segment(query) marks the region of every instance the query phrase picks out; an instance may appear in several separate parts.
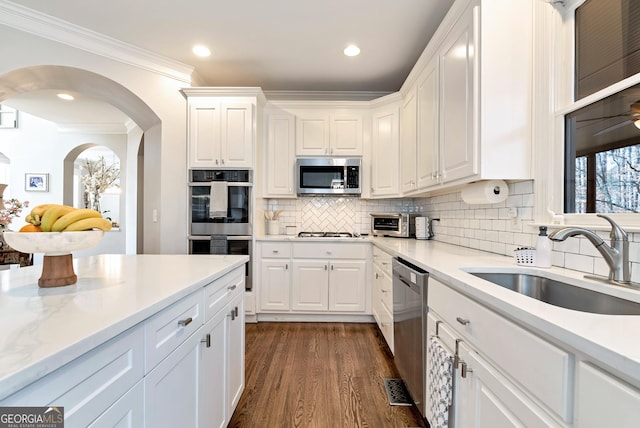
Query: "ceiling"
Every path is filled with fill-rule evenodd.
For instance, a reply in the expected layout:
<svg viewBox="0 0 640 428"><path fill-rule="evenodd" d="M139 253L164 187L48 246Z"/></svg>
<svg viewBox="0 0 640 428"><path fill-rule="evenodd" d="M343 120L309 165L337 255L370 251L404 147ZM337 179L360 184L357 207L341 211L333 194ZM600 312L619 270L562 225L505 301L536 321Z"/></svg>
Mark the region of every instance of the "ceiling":
<svg viewBox="0 0 640 428"><path fill-rule="evenodd" d="M18 0L18 4L194 67L194 81L203 86L259 86L266 91L352 91L393 92L399 89L454 0L330 0L314 1L292 0L191 0L184 2L161 0L150 2L123 0L98 1L94 0ZM86 116L91 110L88 103L78 109L69 103L62 109L43 108L41 102L48 94L26 94L7 101L7 104L44 118L44 112L59 111L64 113L48 119L57 122L78 123L88 119L82 116L72 117L74 109ZM198 58L191 51L193 44L206 44L213 53L209 58ZM342 51L350 43L356 43L362 51L358 57L346 57ZM102 115L90 115L92 120L100 116L115 119L102 108ZM87 99L90 104L96 101Z"/></svg>

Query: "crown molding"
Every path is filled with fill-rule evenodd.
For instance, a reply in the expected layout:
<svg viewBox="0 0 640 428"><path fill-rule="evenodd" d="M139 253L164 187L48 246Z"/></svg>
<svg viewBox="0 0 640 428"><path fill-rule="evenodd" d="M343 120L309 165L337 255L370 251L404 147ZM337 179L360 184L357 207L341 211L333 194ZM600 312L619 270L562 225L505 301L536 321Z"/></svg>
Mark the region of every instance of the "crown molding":
<svg viewBox="0 0 640 428"><path fill-rule="evenodd" d="M184 82L190 84L193 67L110 37L25 7L6 0L0 0L0 24L4 25L79 49Z"/></svg>
<svg viewBox="0 0 640 428"><path fill-rule="evenodd" d="M272 91L264 91L265 97L270 101L352 101L370 101L374 99L382 97L389 94L389 92L379 91L311 91L276 90Z"/></svg>

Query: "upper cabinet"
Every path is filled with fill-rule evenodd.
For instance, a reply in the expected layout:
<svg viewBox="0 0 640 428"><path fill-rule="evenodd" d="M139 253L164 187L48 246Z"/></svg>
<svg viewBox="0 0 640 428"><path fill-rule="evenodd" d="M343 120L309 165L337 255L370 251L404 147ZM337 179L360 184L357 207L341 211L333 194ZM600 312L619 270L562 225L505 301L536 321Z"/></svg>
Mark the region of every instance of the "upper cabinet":
<svg viewBox="0 0 640 428"><path fill-rule="evenodd" d="M405 194L417 190L423 191L483 179L531 179L532 121L532 99L533 17L532 2L524 0L499 0L483 1L457 1L416 67L417 78L405 92L402 122L402 190ZM413 104L416 110L414 122Z"/></svg>
<svg viewBox="0 0 640 428"><path fill-rule="evenodd" d="M321 111L301 111L296 113L296 156L362 156L363 129L363 115L358 112L343 112Z"/></svg>
<svg viewBox="0 0 640 428"><path fill-rule="evenodd" d="M399 105L395 103L387 106L373 109L371 119L372 123L371 142L371 197L381 197L398 196L399 192L399 171L398 167L399 163Z"/></svg>
<svg viewBox="0 0 640 428"><path fill-rule="evenodd" d="M222 96L217 96L217 88L187 88L182 91L187 96L188 111L187 115L188 127L188 168L254 168L254 146L256 138L255 134L257 117L257 108L259 91L252 88L245 88L245 92L253 92L252 96L230 96L226 93Z"/></svg>
<svg viewBox="0 0 640 428"><path fill-rule="evenodd" d="M294 115L283 112L274 113L266 112L266 153L264 166L266 183L263 197L292 197L296 196L295 182L295 119Z"/></svg>

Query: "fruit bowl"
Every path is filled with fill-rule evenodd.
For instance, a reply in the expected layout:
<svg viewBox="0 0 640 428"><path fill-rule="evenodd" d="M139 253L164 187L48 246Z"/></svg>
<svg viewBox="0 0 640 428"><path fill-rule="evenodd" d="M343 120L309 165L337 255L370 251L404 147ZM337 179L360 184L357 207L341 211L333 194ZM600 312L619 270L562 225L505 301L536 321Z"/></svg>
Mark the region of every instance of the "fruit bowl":
<svg viewBox="0 0 640 428"><path fill-rule="evenodd" d="M73 269L71 251L86 249L95 246L103 237L105 233L101 230L92 230L90 231L56 232L3 232L4 239L10 247L25 253L44 253L42 274L38 281L39 287L56 287L69 285L77 283L77 277Z"/></svg>
<svg viewBox="0 0 640 428"><path fill-rule="evenodd" d="M70 254L73 251L90 248L97 244L104 236L103 230L93 230L91 231L55 232L4 232L3 235L5 240L9 246L21 252L28 253L44 253L45 256L58 256Z"/></svg>

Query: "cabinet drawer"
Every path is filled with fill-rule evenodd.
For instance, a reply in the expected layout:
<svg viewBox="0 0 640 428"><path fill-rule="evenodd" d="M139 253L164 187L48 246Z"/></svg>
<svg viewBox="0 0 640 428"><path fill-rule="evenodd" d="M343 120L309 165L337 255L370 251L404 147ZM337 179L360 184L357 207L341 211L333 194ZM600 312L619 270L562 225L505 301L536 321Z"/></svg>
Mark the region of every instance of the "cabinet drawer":
<svg viewBox="0 0 640 428"><path fill-rule="evenodd" d="M428 285L428 306L463 339L516 381L529 392L569 423L570 414L568 398L571 357L568 353L533 334L476 302L455 291L430 277Z"/></svg>
<svg viewBox="0 0 640 428"><path fill-rule="evenodd" d="M394 334L393 315L384 307L382 306L378 308L379 323L379 327L392 353L394 352Z"/></svg>
<svg viewBox="0 0 640 428"><path fill-rule="evenodd" d="M293 243L293 258L310 258L333 259L337 258L360 259L365 259L367 255L367 248L368 244L360 243L320 243L305 242L301 243Z"/></svg>
<svg viewBox="0 0 640 428"><path fill-rule="evenodd" d="M291 258L291 244L282 242L262 242L261 247L262 250L261 255L264 258Z"/></svg>
<svg viewBox="0 0 640 428"><path fill-rule="evenodd" d="M151 371L155 366L175 349L203 324L204 293L200 289L177 302L145 321L145 373Z"/></svg>
<svg viewBox="0 0 640 428"><path fill-rule="evenodd" d="M378 281L380 287L379 291L380 291L379 297L382 305L390 312L393 310L393 290L392 279L383 272L379 271L378 273L381 277Z"/></svg>
<svg viewBox="0 0 640 428"><path fill-rule="evenodd" d="M65 407L65 423L69 426L86 427L99 415L105 411L132 387L143 378L144 359L143 355L144 331L142 326L136 326L64 366L0 402L1 406L40 406L49 405Z"/></svg>
<svg viewBox="0 0 640 428"><path fill-rule="evenodd" d="M377 247L373 246L373 262L378 266L390 277L392 277L392 256L384 251Z"/></svg>
<svg viewBox="0 0 640 428"><path fill-rule="evenodd" d="M244 272L243 268L238 268L208 285L204 288L205 298L205 323L209 320L220 310L234 297L238 294L242 293L244 289Z"/></svg>

